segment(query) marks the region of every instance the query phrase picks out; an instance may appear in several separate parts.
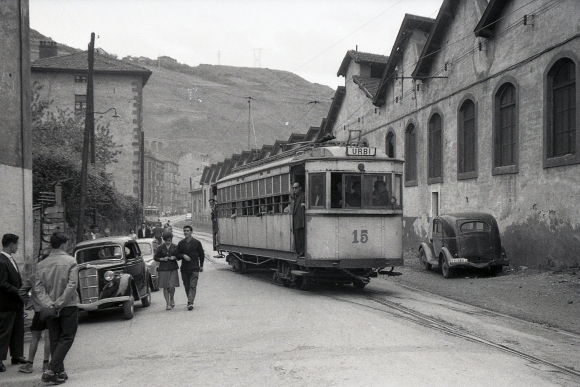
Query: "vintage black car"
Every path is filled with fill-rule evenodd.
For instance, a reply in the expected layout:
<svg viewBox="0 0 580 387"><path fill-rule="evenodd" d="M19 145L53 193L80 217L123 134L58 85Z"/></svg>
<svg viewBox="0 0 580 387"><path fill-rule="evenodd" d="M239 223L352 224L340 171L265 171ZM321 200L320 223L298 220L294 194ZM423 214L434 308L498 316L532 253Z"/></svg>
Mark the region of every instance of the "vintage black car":
<svg viewBox="0 0 580 387"><path fill-rule="evenodd" d="M429 241L421 243L419 250L420 264L424 270L431 270L433 265L440 267L444 278L451 278L454 274L457 267L472 267L481 269L488 268L493 276L502 272L502 266L509 266L509 260L502 245L496 219L489 213L456 213L437 216L431 220L429 235Z"/></svg>
<svg viewBox="0 0 580 387"><path fill-rule="evenodd" d="M89 312L112 307L122 307L126 320L134 317L134 300L141 300L143 307L149 307L151 300L151 290L152 280L137 242L129 237L106 237L81 242L77 244L74 250L74 256L78 265L78 290L80 298L79 309Z"/></svg>

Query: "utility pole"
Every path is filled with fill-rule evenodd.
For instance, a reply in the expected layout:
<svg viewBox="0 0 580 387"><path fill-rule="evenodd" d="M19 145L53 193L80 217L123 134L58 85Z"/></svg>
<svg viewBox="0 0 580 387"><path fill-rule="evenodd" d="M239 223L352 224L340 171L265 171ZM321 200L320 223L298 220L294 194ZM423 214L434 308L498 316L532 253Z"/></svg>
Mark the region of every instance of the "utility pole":
<svg viewBox="0 0 580 387"><path fill-rule="evenodd" d="M77 243L82 241L84 233L84 214L86 198L88 172L89 150L89 143L92 136L94 144L94 121L93 116L94 112L93 107L93 75L94 53L94 48L95 34L91 32L91 40L88 49L88 63L87 86L87 100L82 155L81 178L81 184L79 204L79 215L77 225L77 236L76 234Z"/></svg>
<svg viewBox="0 0 580 387"><path fill-rule="evenodd" d="M249 96L248 98L247 96L248 102L248 145L248 150L251 150L251 100L253 100L253 98Z"/></svg>

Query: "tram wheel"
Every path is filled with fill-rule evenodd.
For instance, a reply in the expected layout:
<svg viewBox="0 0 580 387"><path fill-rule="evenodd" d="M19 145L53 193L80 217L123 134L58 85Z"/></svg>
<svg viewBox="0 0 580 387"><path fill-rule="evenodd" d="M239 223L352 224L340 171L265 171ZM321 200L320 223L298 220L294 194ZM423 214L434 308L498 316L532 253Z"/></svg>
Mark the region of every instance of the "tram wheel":
<svg viewBox="0 0 580 387"><path fill-rule="evenodd" d="M238 258L234 257L232 263L232 267L234 272L241 272L241 262Z"/></svg>
<svg viewBox="0 0 580 387"><path fill-rule="evenodd" d="M358 290L363 290L367 284L368 283L366 283L362 281L353 281L353 286Z"/></svg>
<svg viewBox="0 0 580 387"><path fill-rule="evenodd" d="M289 287L291 282L290 280L283 278L282 280L281 278L281 282L283 286L284 287Z"/></svg>
<svg viewBox="0 0 580 387"><path fill-rule="evenodd" d="M297 288L301 290L308 290L310 286L309 281L307 277L300 275L302 276L296 276L295 283Z"/></svg>

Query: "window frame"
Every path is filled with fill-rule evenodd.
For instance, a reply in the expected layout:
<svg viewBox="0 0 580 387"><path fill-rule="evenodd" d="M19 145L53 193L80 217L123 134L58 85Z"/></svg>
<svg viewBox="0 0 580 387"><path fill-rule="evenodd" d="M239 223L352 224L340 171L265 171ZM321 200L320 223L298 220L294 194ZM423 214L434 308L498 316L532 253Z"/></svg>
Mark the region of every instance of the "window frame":
<svg viewBox="0 0 580 387"><path fill-rule="evenodd" d="M428 121L427 129L428 145L428 159L427 178L428 184L443 183L443 156L444 158L443 149L444 136L443 129L443 116L439 111L435 110L432 113ZM439 153L439 176L432 175L434 164L434 148L432 132L432 122L436 115L439 117L439 145L438 149Z"/></svg>
<svg viewBox="0 0 580 387"><path fill-rule="evenodd" d="M463 180L477 178L478 176L478 113L477 104L475 98L471 95L467 95L459 102L457 113L457 180ZM473 170L467 171L462 168L464 164L465 142L465 120L463 115L463 111L467 103L471 103L473 107Z"/></svg>
<svg viewBox="0 0 580 387"><path fill-rule="evenodd" d="M418 174L417 157L418 153L417 149L418 145L417 131L417 125L413 122L409 122L405 128L405 176L404 187L414 186L418 186ZM411 134L413 137L413 149L410 148L411 144L410 138ZM415 176L409 176L409 171L412 170ZM414 155L410 155L411 152Z"/></svg>
<svg viewBox="0 0 580 387"><path fill-rule="evenodd" d="M519 120L520 110L519 97L519 85L513 77L508 76L500 80L495 89L493 95L492 113L493 121L492 156L492 175L511 174L519 172L519 149L520 145L519 130ZM502 128L502 115L501 98L506 88L510 86L514 89L513 128L512 134L514 143L513 156L513 164L505 165L501 165L502 146L501 142Z"/></svg>
<svg viewBox="0 0 580 387"><path fill-rule="evenodd" d="M389 158L396 158L396 133L391 129L389 129L386 134L385 137L385 152ZM392 145L392 156L389 151L391 143ZM391 141L389 141L389 136L391 137Z"/></svg>
<svg viewBox="0 0 580 387"><path fill-rule="evenodd" d="M544 77L544 122L543 145L543 167L547 168L578 164L580 163L580 137L577 129L575 132L575 153L558 156L551 156L551 149L553 130L553 74L558 63L563 60L569 60L573 62L575 66L575 112L576 128L580 122L580 109L577 107L580 100L580 88L578 82L580 79L580 61L578 57L575 53L568 51L562 51L550 61L545 70Z"/></svg>

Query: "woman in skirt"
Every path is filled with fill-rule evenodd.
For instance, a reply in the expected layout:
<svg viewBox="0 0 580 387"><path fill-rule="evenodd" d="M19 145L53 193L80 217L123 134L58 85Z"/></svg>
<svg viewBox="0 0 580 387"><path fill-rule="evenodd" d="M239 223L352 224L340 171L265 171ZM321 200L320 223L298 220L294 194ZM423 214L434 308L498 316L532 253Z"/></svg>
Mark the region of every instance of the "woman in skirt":
<svg viewBox="0 0 580 387"><path fill-rule="evenodd" d="M178 274L177 251L177 246L172 243L173 234L170 232L163 232L162 237L164 243L159 246L154 256L154 260L159 262L158 275L158 283L160 288L163 288L163 292L167 305L166 310L172 309L175 305L174 298L175 288L180 286Z"/></svg>

